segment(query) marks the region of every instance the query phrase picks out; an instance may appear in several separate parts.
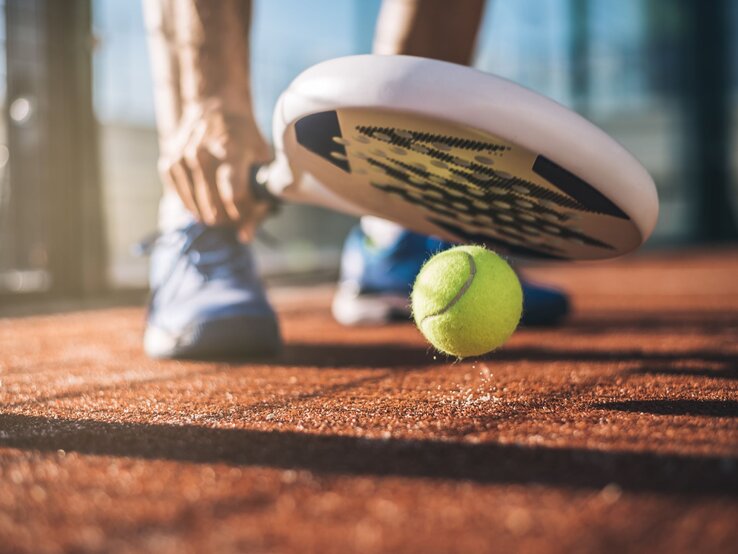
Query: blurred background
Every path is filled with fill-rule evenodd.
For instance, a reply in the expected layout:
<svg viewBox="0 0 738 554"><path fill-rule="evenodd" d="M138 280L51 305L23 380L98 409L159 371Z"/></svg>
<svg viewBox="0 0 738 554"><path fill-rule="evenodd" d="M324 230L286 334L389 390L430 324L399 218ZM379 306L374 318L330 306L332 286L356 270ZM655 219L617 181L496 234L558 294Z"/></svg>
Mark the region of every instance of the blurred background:
<svg viewBox="0 0 738 554"><path fill-rule="evenodd" d="M148 260L133 256L132 245L156 228L156 213L161 187L156 170L157 151L150 70L140 1L129 0L0 0L0 304L37 299L99 296L104 293L144 294ZM738 205L738 64L738 2L727 0L489 0L474 63L480 69L510 78L577 110L619 140L643 162L656 181L662 204L660 222L647 248L660 249L735 241ZM252 46L254 95L260 124L268 136L272 110L278 95L301 70L328 58L370 51L380 0L255 0ZM269 279L289 281L329 279L335 276L342 242L354 219L314 208L289 206L265 226L277 244L257 244L261 266Z"/></svg>

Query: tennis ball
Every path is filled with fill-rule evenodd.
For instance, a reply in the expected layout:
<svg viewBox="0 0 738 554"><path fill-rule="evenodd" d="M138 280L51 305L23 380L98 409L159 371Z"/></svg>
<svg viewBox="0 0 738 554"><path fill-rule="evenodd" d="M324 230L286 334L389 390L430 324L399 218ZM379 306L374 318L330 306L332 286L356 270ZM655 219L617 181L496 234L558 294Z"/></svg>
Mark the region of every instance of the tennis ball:
<svg viewBox="0 0 738 554"><path fill-rule="evenodd" d="M515 273L505 260L493 252L479 246L459 246L439 253L426 262L416 278L411 297L412 312L416 324L428 341L440 351L460 358L484 354L502 345L515 330L521 317L523 296L520 283Z"/></svg>

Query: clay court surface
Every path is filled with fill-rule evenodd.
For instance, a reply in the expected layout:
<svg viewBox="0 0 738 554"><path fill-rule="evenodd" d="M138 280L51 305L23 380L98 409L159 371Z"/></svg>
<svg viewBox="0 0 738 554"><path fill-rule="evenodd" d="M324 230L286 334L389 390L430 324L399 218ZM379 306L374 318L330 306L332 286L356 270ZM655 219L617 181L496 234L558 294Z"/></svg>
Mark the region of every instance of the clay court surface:
<svg viewBox="0 0 738 554"><path fill-rule="evenodd" d="M144 310L119 308L0 320L0 552L507 552L734 552L738 541L738 250L649 254L597 265L557 266L545 271L546 279L574 290L575 314L567 324L554 330L520 330L502 350L484 359L457 361L434 355L411 324L351 330L335 324L328 313L329 287L273 290L287 345L281 358L230 362L151 361L140 350Z"/></svg>

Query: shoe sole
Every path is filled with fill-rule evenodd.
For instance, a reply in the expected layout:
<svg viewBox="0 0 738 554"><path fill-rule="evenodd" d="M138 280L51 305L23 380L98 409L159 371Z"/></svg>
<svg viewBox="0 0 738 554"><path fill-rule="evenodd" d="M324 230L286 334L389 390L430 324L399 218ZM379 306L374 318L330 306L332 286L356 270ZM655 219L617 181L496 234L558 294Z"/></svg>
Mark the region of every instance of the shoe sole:
<svg viewBox="0 0 738 554"><path fill-rule="evenodd" d="M203 322L191 326L183 332L175 335L168 331L152 325L147 326L144 336L144 351L152 358L166 358L213 359L272 355L281 352L282 342L278 324L275 318L239 316Z"/></svg>
<svg viewBox="0 0 738 554"><path fill-rule="evenodd" d="M362 295L357 296L354 292L343 291L339 289L336 293L331 306L333 317L340 323L347 326L378 325L394 321L409 320L411 316L408 295L392 294Z"/></svg>

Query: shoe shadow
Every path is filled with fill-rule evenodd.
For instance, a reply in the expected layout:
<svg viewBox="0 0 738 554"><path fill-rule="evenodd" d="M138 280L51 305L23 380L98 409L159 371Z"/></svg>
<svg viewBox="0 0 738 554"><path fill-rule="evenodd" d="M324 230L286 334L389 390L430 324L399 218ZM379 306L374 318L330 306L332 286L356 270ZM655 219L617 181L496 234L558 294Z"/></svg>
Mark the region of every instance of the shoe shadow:
<svg viewBox="0 0 738 554"><path fill-rule="evenodd" d="M423 347L406 344L376 342L369 344L323 343L287 343L280 353L271 355L191 358L192 361L221 362L237 365L255 364L264 365L320 368L392 368L396 369L413 368L420 366L445 365L457 362L457 358L438 352L430 345ZM607 350L551 348L527 346L507 346L485 355L467 359L467 361L506 362L558 362L562 361L583 362L637 361L656 364L692 359L733 364L736 357L731 353L702 349L684 352L651 352L640 349ZM729 368L723 373L730 378L735 372Z"/></svg>
<svg viewBox="0 0 738 554"><path fill-rule="evenodd" d="M647 413L659 415L677 415L738 418L738 401L686 400L633 400L631 401L619 401L594 404L593 408L638 413Z"/></svg>
<svg viewBox="0 0 738 554"><path fill-rule="evenodd" d="M320 474L427 478L491 484L536 484L572 488L598 489L612 483L630 491L655 491L693 495L738 496L738 458L614 451L600 451L572 448L533 447L492 443L469 443L426 440L371 439L345 436L234 429L217 429L186 425L125 424L86 420L63 420L44 417L0 414L0 446L4 447L53 452L60 450L92 455L120 456L144 459L162 459L191 463L223 463L232 465L307 470Z"/></svg>
<svg viewBox="0 0 738 554"><path fill-rule="evenodd" d="M273 364L292 366L304 366L324 368L391 368L398 369L422 366L446 364L453 362L457 359L435 351L431 346L421 347L410 345L377 343L361 345L351 344L297 343L290 343L285 346L283 352L273 360Z"/></svg>
<svg viewBox="0 0 738 554"><path fill-rule="evenodd" d="M328 343L287 343L279 353L271 355L249 356L231 356L200 358L189 358L193 361L223 362L235 365L255 364L264 365L315 368L335 368L346 369L381 368L400 369L452 363L457 359L435 351L431 346L421 347L392 343L354 344Z"/></svg>

